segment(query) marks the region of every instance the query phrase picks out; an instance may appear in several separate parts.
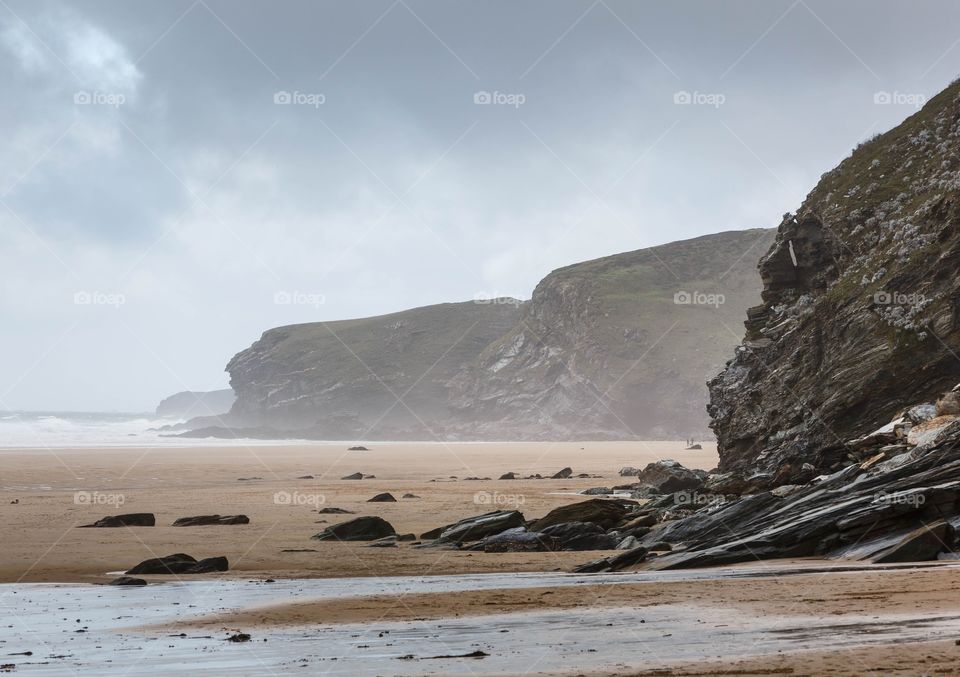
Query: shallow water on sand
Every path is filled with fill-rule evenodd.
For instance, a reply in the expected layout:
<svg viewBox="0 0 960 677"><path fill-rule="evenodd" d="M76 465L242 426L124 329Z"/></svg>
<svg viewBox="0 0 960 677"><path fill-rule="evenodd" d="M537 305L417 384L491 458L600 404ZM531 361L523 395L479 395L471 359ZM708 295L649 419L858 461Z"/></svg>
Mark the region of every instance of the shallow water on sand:
<svg viewBox="0 0 960 677"><path fill-rule="evenodd" d="M899 614L831 617L752 617L689 604L548 611L423 621L325 625L321 620L310 626L262 629L255 627L238 628L253 635L250 643L227 642L228 630L199 631L186 628L191 618L264 605L351 596L437 592L593 584L619 584L731 577L808 574L814 569L758 567L753 569L586 575L558 574L490 574L459 576L290 580L273 582L222 580L161 583L139 588L88 585L8 584L0 586L0 600L7 619L0 628L0 663L15 663L19 674L64 674L91 671L95 674L143 674L203 670L219 674L346 674L353 675L481 673L487 674L546 671L611 669L618 666L654 667L676 661L816 648L836 648L873 642L918 641L954 636L960 626L960 617ZM183 634L142 628L150 624L183 622ZM433 658L468 654L479 650L488 655L482 658Z"/></svg>

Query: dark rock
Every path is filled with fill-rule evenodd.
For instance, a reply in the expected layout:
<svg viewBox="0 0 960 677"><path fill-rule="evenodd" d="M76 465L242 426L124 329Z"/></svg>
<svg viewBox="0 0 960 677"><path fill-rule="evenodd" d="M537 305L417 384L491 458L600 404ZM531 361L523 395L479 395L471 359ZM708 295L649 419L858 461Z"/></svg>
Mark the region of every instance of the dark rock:
<svg viewBox="0 0 960 677"><path fill-rule="evenodd" d="M672 460L662 460L647 465L637 476L638 483L649 485L655 488L659 493L671 493L685 490L690 491L698 489L702 486L707 476L706 472L699 470L691 470Z"/></svg>
<svg viewBox="0 0 960 677"><path fill-rule="evenodd" d="M362 446L350 446L352 447L348 447L348 451L369 451L368 447Z"/></svg>
<svg viewBox="0 0 960 677"><path fill-rule="evenodd" d="M646 548L641 546L624 552L620 554L592 561L577 567L572 571L575 573L585 573L608 572L617 571L639 563L646 559L648 552Z"/></svg>
<svg viewBox="0 0 960 677"><path fill-rule="evenodd" d="M441 534L447 527L439 527L423 533L419 536L423 540L433 540L438 539Z"/></svg>
<svg viewBox="0 0 960 677"><path fill-rule="evenodd" d="M295 479L305 480L308 480L315 479L313 475L303 475L305 476L300 476Z"/></svg>
<svg viewBox="0 0 960 677"><path fill-rule="evenodd" d="M534 522L532 528L537 531L543 531L546 527L569 522L592 522L604 529L609 529L623 521L628 511L627 502L617 500L591 499L586 501L559 507L551 511L544 517Z"/></svg>
<svg viewBox="0 0 960 677"><path fill-rule="evenodd" d="M516 473L512 472L507 472L499 477L498 479L501 480L513 480L517 479L517 477Z"/></svg>
<svg viewBox="0 0 960 677"><path fill-rule="evenodd" d="M538 552L560 550L560 544L558 540L545 535L527 531L525 527L520 526L506 530L500 533L486 537L468 549L473 550L478 550L489 553L516 552Z"/></svg>
<svg viewBox="0 0 960 677"><path fill-rule="evenodd" d="M143 579L129 576L121 576L111 580L107 585L124 586L143 586L147 585L147 581Z"/></svg>
<svg viewBox="0 0 960 677"><path fill-rule="evenodd" d="M406 493L402 495L403 500L404 499L415 499L420 498L419 496L412 493Z"/></svg>
<svg viewBox="0 0 960 677"><path fill-rule="evenodd" d="M582 495L606 495L611 493L613 491L608 487L596 487L587 489L578 492Z"/></svg>
<svg viewBox="0 0 960 677"><path fill-rule="evenodd" d="M922 526L906 535L896 544L873 556L870 560L876 563L890 563L927 561L937 559L938 554L951 548L955 540L955 534L953 526L948 522L941 520L932 524Z"/></svg>
<svg viewBox="0 0 960 677"><path fill-rule="evenodd" d="M188 554L178 553L163 557L147 559L125 572L128 575L167 574L182 574L192 567L197 564L197 560Z"/></svg>
<svg viewBox="0 0 960 677"><path fill-rule="evenodd" d="M195 574L217 572L224 572L229 570L229 564L227 558L222 556L206 558L200 560L183 572L186 574Z"/></svg>
<svg viewBox="0 0 960 677"><path fill-rule="evenodd" d="M198 516L178 518L172 525L176 527L218 525L228 525L249 524L250 520L246 515L229 515L225 516L215 515L203 515Z"/></svg>
<svg viewBox="0 0 960 677"><path fill-rule="evenodd" d="M355 514L354 511L344 509L337 507L325 507L317 510L317 512L321 514Z"/></svg>
<svg viewBox="0 0 960 677"><path fill-rule="evenodd" d="M443 528L438 538L441 542L466 542L479 540L487 536L494 535L515 527L523 526L525 521L521 512L508 510L491 512L465 519ZM428 538L427 534L423 534L423 539Z"/></svg>
<svg viewBox="0 0 960 677"><path fill-rule="evenodd" d="M392 525L381 517L373 516L362 516L349 521L330 526L312 537L316 540L355 541L371 541L396 534Z"/></svg>
<svg viewBox="0 0 960 677"><path fill-rule="evenodd" d="M367 544L367 547L395 548L398 547L398 537L395 535L391 535L373 541Z"/></svg>
<svg viewBox="0 0 960 677"><path fill-rule="evenodd" d="M570 467L566 467L554 474L550 479L565 479L569 478L573 475L573 471Z"/></svg>
<svg viewBox="0 0 960 677"><path fill-rule="evenodd" d="M154 527L156 522L154 514L150 513L134 513L130 514L125 514L109 516L103 518L94 523L88 525L84 525L80 528L105 528L128 527Z"/></svg>
<svg viewBox="0 0 960 677"><path fill-rule="evenodd" d="M397 540L401 542L410 542L418 540L415 534L410 533L408 534L404 534L397 536Z"/></svg>
<svg viewBox="0 0 960 677"><path fill-rule="evenodd" d="M620 540L605 533L603 529L595 523L581 522L571 522L546 527L539 532L544 536L556 539L559 543L559 550L572 551L605 550L614 549Z"/></svg>
<svg viewBox="0 0 960 677"><path fill-rule="evenodd" d="M364 479L363 473L359 472L355 472L355 473L342 477L341 476L341 480L360 480Z"/></svg>
<svg viewBox="0 0 960 677"><path fill-rule="evenodd" d="M366 502L397 502L397 500L392 494L388 493L380 493L371 498Z"/></svg>
<svg viewBox="0 0 960 677"><path fill-rule="evenodd" d="M702 445L698 443L695 443L690 445L685 448L687 450L700 450L702 449Z"/></svg>
<svg viewBox="0 0 960 677"><path fill-rule="evenodd" d="M251 641L251 636L246 633L236 633L231 635L226 638L226 641L237 643L242 643Z"/></svg>

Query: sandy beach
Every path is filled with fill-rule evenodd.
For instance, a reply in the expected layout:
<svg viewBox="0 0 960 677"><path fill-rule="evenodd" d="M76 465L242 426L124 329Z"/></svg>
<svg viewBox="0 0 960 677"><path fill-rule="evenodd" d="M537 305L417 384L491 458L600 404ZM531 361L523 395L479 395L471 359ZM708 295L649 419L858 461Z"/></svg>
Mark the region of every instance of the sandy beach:
<svg viewBox="0 0 960 677"><path fill-rule="evenodd" d="M264 446L1 450L3 464L0 581L98 581L108 572L122 571L145 559L183 551L198 557L225 555L230 560L231 575L287 577L369 576L494 571L537 571L565 569L593 558L589 552L495 554L368 548L361 544L321 543L309 537L351 515L318 514L318 508L336 507L387 519L399 532L416 534L497 508L519 508L527 518L539 517L558 506L583 500L580 490L629 482L616 474L623 465L639 467L663 458L673 458L692 468L713 469L717 460L714 444L706 443L701 451L686 451L679 442L508 443L485 444L369 443L369 451L349 451L344 443ZM109 514L153 512L158 520L154 528L77 529ZM170 527L176 518L207 514L246 514L250 525L207 527ZM548 477L565 467L596 477L559 480L466 480L470 477L496 478L507 472ZM392 492L398 503L367 503L368 499L381 492ZM376 479L340 480L357 471ZM408 492L419 498L401 499Z"/></svg>

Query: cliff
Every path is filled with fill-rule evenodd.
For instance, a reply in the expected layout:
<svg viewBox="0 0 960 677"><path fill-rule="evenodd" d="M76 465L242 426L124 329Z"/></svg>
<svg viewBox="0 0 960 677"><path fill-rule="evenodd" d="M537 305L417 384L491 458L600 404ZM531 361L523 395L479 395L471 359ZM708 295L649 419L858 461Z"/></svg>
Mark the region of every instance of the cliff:
<svg viewBox="0 0 960 677"><path fill-rule="evenodd" d="M847 442L888 422L908 403L931 401L960 381L959 291L960 272L960 85L954 83L901 125L857 147L837 168L825 174L797 211L784 217L774 242L759 264L763 303L747 310L746 337L725 369L710 382L710 414L719 445L721 471L765 477L770 484L801 483L815 473L839 469L849 462Z"/></svg>

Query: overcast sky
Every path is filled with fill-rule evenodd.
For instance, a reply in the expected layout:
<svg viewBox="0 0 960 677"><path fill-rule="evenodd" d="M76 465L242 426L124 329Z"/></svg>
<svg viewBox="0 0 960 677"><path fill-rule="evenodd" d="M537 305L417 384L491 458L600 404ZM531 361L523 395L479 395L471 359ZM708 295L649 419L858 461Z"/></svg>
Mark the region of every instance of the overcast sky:
<svg viewBox="0 0 960 677"><path fill-rule="evenodd" d="M816 0L654 1L597 0L343 0L339 2L242 0L97 1L0 0L0 123L0 265L3 271L0 409L145 411L176 390L226 387L226 361L273 325L371 315L485 294L527 297L549 270L574 262L722 230L774 226L859 140L893 126L958 75L960 3L945 1Z"/></svg>

